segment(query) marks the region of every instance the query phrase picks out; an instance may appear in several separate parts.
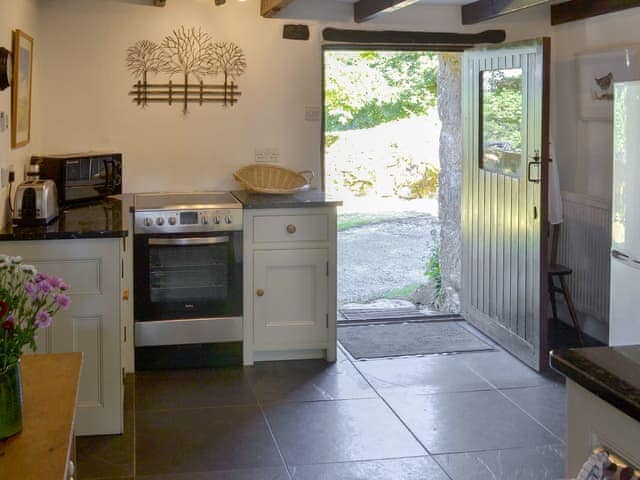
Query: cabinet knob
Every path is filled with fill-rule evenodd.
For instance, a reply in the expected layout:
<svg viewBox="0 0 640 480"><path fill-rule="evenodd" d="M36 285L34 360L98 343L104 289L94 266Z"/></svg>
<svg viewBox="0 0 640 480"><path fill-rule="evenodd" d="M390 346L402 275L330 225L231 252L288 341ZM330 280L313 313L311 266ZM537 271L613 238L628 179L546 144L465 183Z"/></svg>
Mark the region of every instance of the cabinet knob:
<svg viewBox="0 0 640 480"><path fill-rule="evenodd" d="M264 296L264 290L260 289L259 289L256 291L256 295L260 297Z"/></svg>
<svg viewBox="0 0 640 480"><path fill-rule="evenodd" d="M296 226L292 224L289 224L286 228L286 229L289 234L293 234L296 233Z"/></svg>

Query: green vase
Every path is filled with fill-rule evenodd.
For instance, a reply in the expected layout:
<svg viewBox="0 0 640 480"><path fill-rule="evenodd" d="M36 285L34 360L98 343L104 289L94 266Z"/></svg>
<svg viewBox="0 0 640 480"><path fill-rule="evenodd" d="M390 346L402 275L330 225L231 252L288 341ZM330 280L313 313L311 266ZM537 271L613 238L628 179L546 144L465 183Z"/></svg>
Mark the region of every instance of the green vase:
<svg viewBox="0 0 640 480"><path fill-rule="evenodd" d="M22 431L22 406L23 402L22 393L22 384L20 372L20 362L10 365L3 370L0 370L0 439L5 439Z"/></svg>

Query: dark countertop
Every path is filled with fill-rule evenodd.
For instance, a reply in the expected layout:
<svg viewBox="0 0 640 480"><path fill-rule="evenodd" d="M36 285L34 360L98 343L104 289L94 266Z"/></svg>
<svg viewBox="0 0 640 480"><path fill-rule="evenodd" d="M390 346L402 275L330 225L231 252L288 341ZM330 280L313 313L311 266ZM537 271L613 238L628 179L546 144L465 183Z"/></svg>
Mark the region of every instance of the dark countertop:
<svg viewBox="0 0 640 480"><path fill-rule="evenodd" d="M102 238L111 238L126 237L128 233L128 212L130 202L125 195L106 198L96 203L84 206L79 206L61 211L59 218L47 226L29 227L20 227L9 225L0 230L0 241L46 240L59 239Z"/></svg>
<svg viewBox="0 0 640 480"><path fill-rule="evenodd" d="M640 345L636 346L583 348L555 351L551 353L550 364L554 369L567 377L636 420L640 422Z"/></svg>
<svg viewBox="0 0 640 480"><path fill-rule="evenodd" d="M294 194L286 195L253 193L245 190L239 191L232 191L232 193L243 205L245 209L295 208L320 207L332 207L342 205L342 201L328 197L325 193L319 190L307 190Z"/></svg>

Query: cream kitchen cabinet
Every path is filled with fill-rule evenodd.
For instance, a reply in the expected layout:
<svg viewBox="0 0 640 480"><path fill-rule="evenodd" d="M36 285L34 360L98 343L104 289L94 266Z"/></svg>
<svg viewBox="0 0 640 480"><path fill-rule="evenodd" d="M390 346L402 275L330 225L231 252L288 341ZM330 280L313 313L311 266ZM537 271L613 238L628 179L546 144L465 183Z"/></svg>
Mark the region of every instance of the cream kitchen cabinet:
<svg viewBox="0 0 640 480"><path fill-rule="evenodd" d="M244 363L249 365L262 360L277 360L324 357L329 361L335 361L336 355L336 211L334 207L265 209L246 209L244 215Z"/></svg>
<svg viewBox="0 0 640 480"><path fill-rule="evenodd" d="M123 432L123 399L121 341L121 287L124 275L123 266L125 244L123 238L92 238L80 239L23 241L7 241L0 245L2 253L22 256L25 263L34 265L39 271L62 277L70 286L68 293L72 301L70 309L57 314L50 328L41 331L38 340L38 353L82 352L83 359L76 413L75 428L76 435L114 434Z"/></svg>

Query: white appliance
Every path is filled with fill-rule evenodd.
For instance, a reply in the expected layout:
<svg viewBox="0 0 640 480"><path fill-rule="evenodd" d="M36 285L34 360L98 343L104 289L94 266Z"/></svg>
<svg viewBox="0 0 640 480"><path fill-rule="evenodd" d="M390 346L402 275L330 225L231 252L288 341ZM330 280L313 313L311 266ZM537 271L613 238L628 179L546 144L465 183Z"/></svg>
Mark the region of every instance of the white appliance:
<svg viewBox="0 0 640 480"><path fill-rule="evenodd" d="M615 83L614 108L614 151L612 209L611 283L610 320L610 332L609 341L611 346L640 344L640 81Z"/></svg>

